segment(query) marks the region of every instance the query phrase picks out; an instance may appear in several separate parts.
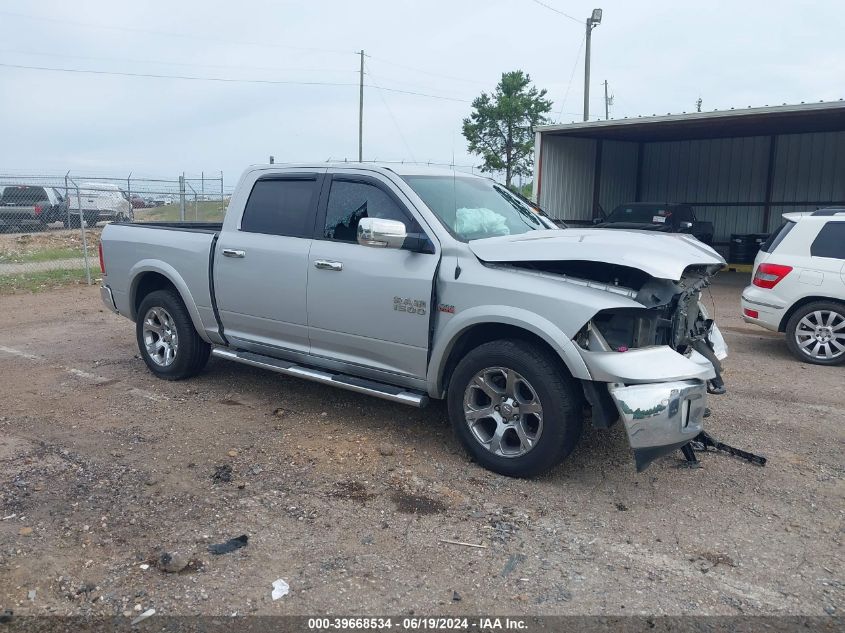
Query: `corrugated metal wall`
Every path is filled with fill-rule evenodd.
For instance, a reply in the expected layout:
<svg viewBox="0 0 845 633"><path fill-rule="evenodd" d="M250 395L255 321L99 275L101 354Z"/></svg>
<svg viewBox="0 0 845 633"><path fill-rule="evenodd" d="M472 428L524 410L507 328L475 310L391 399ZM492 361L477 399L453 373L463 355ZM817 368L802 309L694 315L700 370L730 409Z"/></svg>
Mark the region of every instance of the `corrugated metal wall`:
<svg viewBox="0 0 845 633"><path fill-rule="evenodd" d="M548 136L543 139L541 146L541 158L542 172L538 202L554 219L582 219L587 220L591 218L594 181L596 140Z"/></svg>
<svg viewBox="0 0 845 633"><path fill-rule="evenodd" d="M762 231L763 206L704 206L716 203L764 202L765 198L769 144L769 137L734 138L648 143L644 145L641 200L648 201L698 203L696 214L699 219L714 222L714 241L727 241L731 233L752 233Z"/></svg>
<svg viewBox="0 0 845 633"><path fill-rule="evenodd" d="M643 143L640 201L687 202L695 205L698 218L714 222L715 241L726 242L732 233L751 233L768 232L781 223L781 213L789 211L810 211L830 203L845 204L845 132L828 132L776 136L772 186L772 204L767 227L763 227L771 136ZM584 220L592 217L596 140L544 135L541 143L542 169L539 201L555 218ZM636 201L638 143L604 140L602 144L599 202L607 213L621 203Z"/></svg>
<svg viewBox="0 0 845 633"><path fill-rule="evenodd" d="M632 142L612 141L602 140L601 171L599 185L599 203L606 214L610 213L616 206L634 201L636 194L638 143Z"/></svg>
<svg viewBox="0 0 845 633"><path fill-rule="evenodd" d="M821 203L837 203L845 206L845 131L839 132L786 135L779 136L777 142L777 159L775 163L772 196L773 202L790 204L774 204L771 209L768 230L772 230L782 222L781 214L786 212L815 210ZM794 204L797 202L809 202L804 205Z"/></svg>

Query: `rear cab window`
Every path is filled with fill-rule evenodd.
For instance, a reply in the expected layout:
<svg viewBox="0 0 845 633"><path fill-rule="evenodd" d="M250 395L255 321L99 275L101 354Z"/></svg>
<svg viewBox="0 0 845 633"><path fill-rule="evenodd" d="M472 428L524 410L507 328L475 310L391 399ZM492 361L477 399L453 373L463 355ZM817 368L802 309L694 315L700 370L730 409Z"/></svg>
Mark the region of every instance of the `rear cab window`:
<svg viewBox="0 0 845 633"><path fill-rule="evenodd" d="M27 206L34 205L45 202L49 200L46 192L43 187L25 186L8 186L4 188L2 196L2 204L5 206Z"/></svg>
<svg viewBox="0 0 845 633"><path fill-rule="evenodd" d="M816 257L824 257L845 260L845 221L828 221L821 229L819 233L811 244L810 251L811 256Z"/></svg>
<svg viewBox="0 0 845 633"><path fill-rule="evenodd" d="M246 204L241 221L240 231L292 237L311 237L313 233L318 189L318 181L316 175L263 177L255 183Z"/></svg>

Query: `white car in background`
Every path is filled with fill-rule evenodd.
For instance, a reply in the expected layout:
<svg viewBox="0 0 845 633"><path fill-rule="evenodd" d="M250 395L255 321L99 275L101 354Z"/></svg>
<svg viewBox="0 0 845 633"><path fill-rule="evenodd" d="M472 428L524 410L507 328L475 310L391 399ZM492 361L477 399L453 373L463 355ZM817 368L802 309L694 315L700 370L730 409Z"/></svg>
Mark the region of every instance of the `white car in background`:
<svg viewBox="0 0 845 633"><path fill-rule="evenodd" d="M80 204L82 209L82 216L87 226L91 227L96 225L98 221L129 221L135 217L127 194L114 183L87 182L81 183L78 198L75 190L70 190L68 197L68 208L69 212L67 224L78 227L80 222Z"/></svg>
<svg viewBox="0 0 845 633"><path fill-rule="evenodd" d="M785 223L763 244L755 261L752 284L743 289L741 304L744 321L775 331L785 332L787 347L801 361L823 365L845 364L845 209L826 209L810 213L784 213Z"/></svg>

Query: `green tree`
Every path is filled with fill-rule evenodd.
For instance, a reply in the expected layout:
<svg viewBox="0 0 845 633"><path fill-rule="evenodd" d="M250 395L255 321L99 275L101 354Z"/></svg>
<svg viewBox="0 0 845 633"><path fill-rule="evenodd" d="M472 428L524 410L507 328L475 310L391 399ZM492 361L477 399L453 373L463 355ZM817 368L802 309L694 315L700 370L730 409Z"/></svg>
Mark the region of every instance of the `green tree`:
<svg viewBox="0 0 845 633"><path fill-rule="evenodd" d="M549 121L545 115L551 111L552 102L545 98L546 90L539 90L531 84L530 75L519 70L504 73L493 94L483 93L472 102L473 113L463 120L462 132L468 143L469 152L483 157L482 172L505 172L506 185L511 188L513 176L530 175L534 144L533 126Z"/></svg>

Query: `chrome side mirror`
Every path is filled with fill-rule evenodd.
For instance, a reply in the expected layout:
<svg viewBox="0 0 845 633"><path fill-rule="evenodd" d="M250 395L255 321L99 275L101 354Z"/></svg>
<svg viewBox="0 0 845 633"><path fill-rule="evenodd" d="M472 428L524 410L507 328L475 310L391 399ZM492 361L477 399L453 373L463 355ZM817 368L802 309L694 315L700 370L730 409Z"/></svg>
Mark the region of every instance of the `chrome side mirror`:
<svg viewBox="0 0 845 633"><path fill-rule="evenodd" d="M403 222L392 220L376 218L361 218L358 224L357 235L357 240L360 245L381 248L390 248L401 249L407 236L406 228Z"/></svg>

